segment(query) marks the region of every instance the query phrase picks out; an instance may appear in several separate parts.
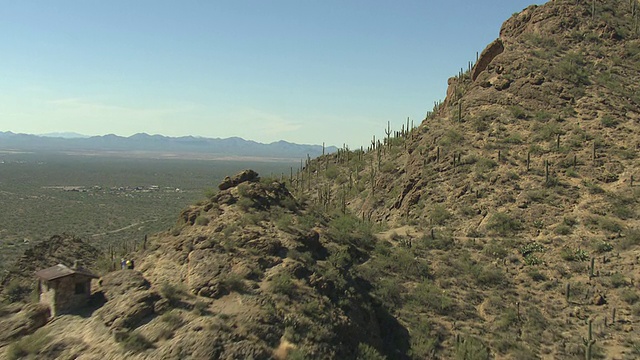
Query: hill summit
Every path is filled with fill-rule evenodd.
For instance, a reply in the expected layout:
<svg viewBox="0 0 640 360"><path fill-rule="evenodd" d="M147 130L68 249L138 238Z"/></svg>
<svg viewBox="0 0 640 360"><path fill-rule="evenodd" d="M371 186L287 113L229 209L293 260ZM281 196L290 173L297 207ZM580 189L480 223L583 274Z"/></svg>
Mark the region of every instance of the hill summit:
<svg viewBox="0 0 640 360"><path fill-rule="evenodd" d="M135 260L136 268L106 272L93 292L104 297L87 310L58 317L32 334L43 310L32 307L3 309L12 329L26 329L16 338L1 337L8 358L33 357L208 359L412 359L439 358L474 359L634 359L640 357L640 276L640 172L637 152L640 148L640 47L638 1L568 1L528 7L504 22L500 34L472 64L450 79L445 101L437 103L418 127L385 128L385 137L372 140L370 148L352 151L345 146L334 153L309 160L285 182L262 178L249 170L228 178L204 200L184 210L171 230L151 236L139 250L126 254Z"/></svg>

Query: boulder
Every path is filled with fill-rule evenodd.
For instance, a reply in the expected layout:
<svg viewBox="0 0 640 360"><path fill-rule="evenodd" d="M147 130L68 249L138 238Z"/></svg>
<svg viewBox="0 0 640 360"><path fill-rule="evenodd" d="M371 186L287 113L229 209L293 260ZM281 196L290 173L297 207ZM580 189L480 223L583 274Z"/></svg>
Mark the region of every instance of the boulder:
<svg viewBox="0 0 640 360"><path fill-rule="evenodd" d="M259 181L259 174L251 169L246 169L248 170L244 170L232 177L225 177L224 180L217 186L221 190L226 190L230 188L235 187L242 183L247 182L255 182Z"/></svg>

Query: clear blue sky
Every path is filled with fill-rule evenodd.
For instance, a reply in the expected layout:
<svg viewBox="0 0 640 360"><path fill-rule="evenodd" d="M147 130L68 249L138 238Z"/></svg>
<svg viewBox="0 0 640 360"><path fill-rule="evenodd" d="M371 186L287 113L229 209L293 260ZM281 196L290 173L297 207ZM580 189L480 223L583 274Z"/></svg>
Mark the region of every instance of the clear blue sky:
<svg viewBox="0 0 640 360"><path fill-rule="evenodd" d="M497 37L502 22L537 0L440 1L321 0L232 0L222 1L108 0L24 0L4 2L0 13L0 131L42 133L71 131L91 135L115 134L126 136L139 132L171 136L240 137L261 142L283 140L300 143L366 145L372 135L381 136L388 120L397 130L408 117L419 123L435 101L444 98L447 78L454 75Z"/></svg>

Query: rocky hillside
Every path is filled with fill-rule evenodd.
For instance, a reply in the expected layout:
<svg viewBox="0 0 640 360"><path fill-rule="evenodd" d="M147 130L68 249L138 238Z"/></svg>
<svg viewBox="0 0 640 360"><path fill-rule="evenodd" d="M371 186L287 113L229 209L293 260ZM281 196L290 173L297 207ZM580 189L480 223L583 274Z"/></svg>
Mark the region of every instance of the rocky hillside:
<svg viewBox="0 0 640 360"><path fill-rule="evenodd" d="M568 1L529 7L505 22L498 36L469 69L450 79L446 96L417 127L386 128L384 138L373 139L369 149L341 151L311 160L284 184L247 171L224 181L214 195L182 212L175 227L151 237L145 249L134 254L137 269L108 272L95 287L103 299L81 314L60 316L30 335L39 324L40 309L9 307L0 309L14 335L0 337L8 357L68 358L265 359L535 359L640 358L640 166L640 44L637 1Z"/></svg>
<svg viewBox="0 0 640 360"><path fill-rule="evenodd" d="M146 248L135 254L136 269L114 271L104 274L94 290L95 294L91 306L75 315L62 315L31 335L23 336L37 329L42 309L30 306L21 310L15 306L6 307L0 346L4 344L7 357L16 359L26 355L41 358L101 358L103 353L111 358L194 359L347 358L396 351L393 338L403 333L403 328L369 292L373 285L350 269L356 262L364 262L375 243L370 227L347 215L330 218L312 209L301 207L282 182L260 179L257 173L247 170L220 184L220 192L182 212L177 224L169 231L149 238Z"/></svg>

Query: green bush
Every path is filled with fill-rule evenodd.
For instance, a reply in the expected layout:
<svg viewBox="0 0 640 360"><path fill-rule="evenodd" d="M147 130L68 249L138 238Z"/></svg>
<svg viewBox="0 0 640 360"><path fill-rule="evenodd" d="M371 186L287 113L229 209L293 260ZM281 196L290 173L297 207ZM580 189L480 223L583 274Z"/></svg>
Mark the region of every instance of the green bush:
<svg viewBox="0 0 640 360"><path fill-rule="evenodd" d="M121 334L117 340L126 351L130 351L135 353L139 353L144 351L153 347L153 345L150 341L137 331L127 332Z"/></svg>
<svg viewBox="0 0 640 360"><path fill-rule="evenodd" d="M460 144L464 139L463 135L459 132L455 130L451 129L450 129L445 132L445 133L440 139L438 143L442 146L446 146Z"/></svg>
<svg viewBox="0 0 640 360"><path fill-rule="evenodd" d="M354 216L349 214L340 214L329 222L329 228L328 235L339 244L350 244L360 247L373 248L375 241L372 231L371 224L367 222L363 222Z"/></svg>
<svg viewBox="0 0 640 360"><path fill-rule="evenodd" d="M618 242L618 247L622 250L626 250L634 246L640 245L640 229L631 229L626 232L626 233L624 237Z"/></svg>
<svg viewBox="0 0 640 360"><path fill-rule="evenodd" d="M633 305L637 303L640 299L640 294L639 296L637 290L633 289L624 289L621 293L621 299L630 305Z"/></svg>
<svg viewBox="0 0 640 360"><path fill-rule="evenodd" d="M382 355L373 347L369 345L364 343L360 343L358 346L358 353L356 359L357 360L384 360L387 358L386 357Z"/></svg>
<svg viewBox="0 0 640 360"><path fill-rule="evenodd" d="M575 250L568 248L563 248L560 254L562 259L566 260L567 261L575 261L580 262L587 261L589 258L587 252L581 249L575 249Z"/></svg>
<svg viewBox="0 0 640 360"><path fill-rule="evenodd" d="M616 119L615 119L609 115L604 115L600 120L601 124L605 127L610 128L616 127L619 123L620 122Z"/></svg>
<svg viewBox="0 0 640 360"><path fill-rule="evenodd" d="M37 354L48 344L52 341L48 331L49 330L41 329L32 334L24 337L8 346L6 352L6 356L8 360L15 360L27 358L37 358Z"/></svg>
<svg viewBox="0 0 640 360"><path fill-rule="evenodd" d="M595 251L599 253L603 253L612 251L613 250L613 246L610 242L604 241L597 241L595 245Z"/></svg>
<svg viewBox="0 0 640 360"><path fill-rule="evenodd" d="M554 229L554 233L558 235L568 235L572 232L572 228L569 226L564 224L560 224Z"/></svg>
<svg viewBox="0 0 640 360"><path fill-rule="evenodd" d="M616 288L624 287L628 285L628 283L625 276L619 273L615 273L611 275L610 280L611 285Z"/></svg>
<svg viewBox="0 0 640 360"><path fill-rule="evenodd" d="M200 226L204 226L208 225L210 220L207 217L200 215L195 219L195 224Z"/></svg>
<svg viewBox="0 0 640 360"><path fill-rule="evenodd" d="M181 287L174 285L170 283L163 283L160 287L160 295L167 299L172 306L177 306L180 302L182 298L185 294L185 289Z"/></svg>
<svg viewBox="0 0 640 360"><path fill-rule="evenodd" d="M433 206L433 207L429 212L429 217L431 220L433 224L442 225L451 217L451 214L444 205L437 204Z"/></svg>
<svg viewBox="0 0 640 360"><path fill-rule="evenodd" d="M481 158L479 158L475 164L475 171L478 173L483 173L488 171L492 169L497 166L497 162L491 159Z"/></svg>
<svg viewBox="0 0 640 360"><path fill-rule="evenodd" d="M487 229L496 233L496 234L504 236L512 234L522 229L522 226L520 222L509 215L503 212L498 212L491 216L487 223Z"/></svg>
<svg viewBox="0 0 640 360"><path fill-rule="evenodd" d="M403 295L406 291L403 285L395 279L384 278L377 281L375 288L374 293L377 297L383 304L391 309L398 308L402 305L403 301Z"/></svg>
<svg viewBox="0 0 640 360"><path fill-rule="evenodd" d="M447 296L444 291L433 284L429 282L422 282L410 293L410 302L413 304L422 308L432 309L437 313L441 315L450 315L455 307L454 300Z"/></svg>
<svg viewBox="0 0 640 360"><path fill-rule="evenodd" d="M223 276L221 280L221 284L226 290L233 291L241 293L245 290L245 284L244 279L239 275L234 273L230 273Z"/></svg>
<svg viewBox="0 0 640 360"><path fill-rule="evenodd" d="M487 360L491 359L488 348L478 339L474 337L468 337L466 338L461 338L460 341L456 342L455 349L455 360Z"/></svg>
<svg viewBox="0 0 640 360"><path fill-rule="evenodd" d="M161 321L169 326L171 330L175 330L183 324L183 320L178 311L174 310L167 312L160 316L160 321Z"/></svg>
<svg viewBox="0 0 640 360"><path fill-rule="evenodd" d="M280 294L286 295L291 297L295 294L296 286L290 274L285 272L281 272L271 278L270 289L274 292Z"/></svg>
<svg viewBox="0 0 640 360"><path fill-rule="evenodd" d="M6 287L5 286L4 293L6 298L10 303L22 301L28 298L34 291L33 287L28 286L15 277L14 279L10 280Z"/></svg>

